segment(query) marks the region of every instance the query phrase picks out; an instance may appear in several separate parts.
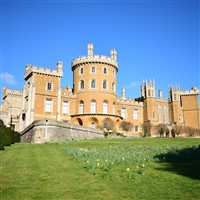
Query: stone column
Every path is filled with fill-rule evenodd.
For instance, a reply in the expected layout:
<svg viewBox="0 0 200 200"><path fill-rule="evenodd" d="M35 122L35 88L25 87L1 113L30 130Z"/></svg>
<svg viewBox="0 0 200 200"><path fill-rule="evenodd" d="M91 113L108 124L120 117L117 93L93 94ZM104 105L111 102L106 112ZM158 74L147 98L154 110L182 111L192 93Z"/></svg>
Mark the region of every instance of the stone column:
<svg viewBox="0 0 200 200"><path fill-rule="evenodd" d="M30 123L32 123L34 120L34 114L35 100L35 91L36 87L34 83L32 86L32 90L31 97L32 95L31 104L31 109L30 113L31 111L30 115L31 115L30 119Z"/></svg>

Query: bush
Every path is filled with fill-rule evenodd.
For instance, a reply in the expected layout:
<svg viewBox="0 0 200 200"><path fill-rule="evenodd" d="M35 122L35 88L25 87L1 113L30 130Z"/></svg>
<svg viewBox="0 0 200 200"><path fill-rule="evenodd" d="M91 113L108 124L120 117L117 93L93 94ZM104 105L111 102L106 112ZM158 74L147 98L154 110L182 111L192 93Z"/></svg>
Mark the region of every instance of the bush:
<svg viewBox="0 0 200 200"><path fill-rule="evenodd" d="M11 146L9 145L13 144L17 142L20 142L20 134L17 132L12 131L11 129L6 127L7 126L0 126L0 150L4 150L4 146Z"/></svg>

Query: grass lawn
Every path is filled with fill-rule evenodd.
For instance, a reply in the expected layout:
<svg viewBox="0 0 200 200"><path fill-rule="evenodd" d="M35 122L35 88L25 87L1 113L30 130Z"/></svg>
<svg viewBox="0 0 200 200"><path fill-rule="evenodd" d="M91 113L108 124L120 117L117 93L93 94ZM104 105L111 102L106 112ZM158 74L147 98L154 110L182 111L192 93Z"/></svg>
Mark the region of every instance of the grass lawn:
<svg viewBox="0 0 200 200"><path fill-rule="evenodd" d="M0 199L38 199L64 199L68 200L79 199L99 199L128 199L132 200L143 199L181 199L196 200L200 199L200 139L188 138L142 138L140 139L98 139L75 141L70 141L41 144L27 144L21 143L13 145L0 152Z"/></svg>

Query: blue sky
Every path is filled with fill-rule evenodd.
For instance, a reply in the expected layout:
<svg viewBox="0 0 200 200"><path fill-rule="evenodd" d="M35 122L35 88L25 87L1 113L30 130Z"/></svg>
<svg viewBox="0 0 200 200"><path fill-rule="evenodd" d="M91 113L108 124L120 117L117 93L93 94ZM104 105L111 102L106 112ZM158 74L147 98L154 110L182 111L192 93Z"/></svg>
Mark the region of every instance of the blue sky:
<svg viewBox="0 0 200 200"><path fill-rule="evenodd" d="M118 59L119 69L117 77L117 92L120 97L122 87L126 87L126 96L133 98L140 96L140 86L143 79L149 80L154 78L156 82L156 90L162 89L164 97L168 97L168 84L179 84L182 90L188 90L193 86L200 86L199 75L199 1L188 0L176 1L99 1L18 1L3 1L1 3L1 68L0 73L1 83L1 87L6 86L13 89L22 89L24 82L23 77L26 64L34 65L52 69L56 68L57 61L62 61L64 65L64 76L62 80L62 87L68 85L72 86L73 76L71 69L71 63L73 59L87 54L87 43L93 43L95 54L105 55L109 55L111 49L116 48L118 55Z"/></svg>

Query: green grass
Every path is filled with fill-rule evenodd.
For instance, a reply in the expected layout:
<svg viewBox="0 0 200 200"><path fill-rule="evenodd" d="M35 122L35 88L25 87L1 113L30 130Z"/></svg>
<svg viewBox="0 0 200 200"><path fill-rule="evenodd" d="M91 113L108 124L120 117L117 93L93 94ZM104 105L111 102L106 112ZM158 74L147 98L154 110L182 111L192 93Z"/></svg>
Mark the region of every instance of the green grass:
<svg viewBox="0 0 200 200"><path fill-rule="evenodd" d="M187 138L187 139L170 138L166 139L162 138L144 138L142 139L99 139L75 141L70 141L42 144L15 144L5 150L0 152L1 163L0 166L0 199L70 199L92 199L128 199L132 200L143 199L187 199L191 200L200 199L200 139Z"/></svg>

